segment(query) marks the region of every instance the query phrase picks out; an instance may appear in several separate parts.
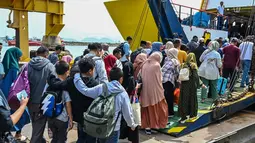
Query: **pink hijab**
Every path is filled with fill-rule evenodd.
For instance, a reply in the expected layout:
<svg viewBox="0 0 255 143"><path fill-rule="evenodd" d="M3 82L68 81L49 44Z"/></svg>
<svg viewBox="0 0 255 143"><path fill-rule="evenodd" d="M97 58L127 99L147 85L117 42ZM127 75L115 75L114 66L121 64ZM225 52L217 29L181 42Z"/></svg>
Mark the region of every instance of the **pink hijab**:
<svg viewBox="0 0 255 143"><path fill-rule="evenodd" d="M62 60L68 63L69 65L71 63L72 59L73 58L69 55L66 55L62 57Z"/></svg>
<svg viewBox="0 0 255 143"><path fill-rule="evenodd" d="M138 55L135 60L133 65L134 69L134 78L137 79L137 76L141 69L143 64L147 59L147 54L142 53Z"/></svg>
<svg viewBox="0 0 255 143"><path fill-rule="evenodd" d="M162 75L160 63L161 59L161 56L159 52L156 52L152 54L144 64L142 67L141 72L142 80L143 84L142 89L140 100L142 108L143 107L145 107L152 106L159 103L160 102L164 99L165 99L164 95L164 91L162 83Z"/></svg>

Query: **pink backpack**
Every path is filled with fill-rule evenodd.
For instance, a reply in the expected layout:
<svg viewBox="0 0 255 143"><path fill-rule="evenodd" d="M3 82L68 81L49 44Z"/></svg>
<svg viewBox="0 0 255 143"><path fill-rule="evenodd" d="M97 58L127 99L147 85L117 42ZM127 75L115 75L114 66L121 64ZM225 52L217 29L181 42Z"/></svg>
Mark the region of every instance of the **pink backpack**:
<svg viewBox="0 0 255 143"><path fill-rule="evenodd" d="M28 78L28 64L27 64L23 66L21 71L18 76L18 77L13 83L10 89L8 97L8 102L11 108L11 109L15 110L19 108L20 104L20 100L19 100L17 95L23 91L25 91L28 96L29 99L30 93L30 86Z"/></svg>

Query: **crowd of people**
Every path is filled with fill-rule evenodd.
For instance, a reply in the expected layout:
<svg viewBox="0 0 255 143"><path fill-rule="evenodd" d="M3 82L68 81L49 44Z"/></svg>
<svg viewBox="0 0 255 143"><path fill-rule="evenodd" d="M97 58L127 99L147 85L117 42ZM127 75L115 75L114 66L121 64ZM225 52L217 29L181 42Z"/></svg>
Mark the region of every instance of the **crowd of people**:
<svg viewBox="0 0 255 143"><path fill-rule="evenodd" d="M51 136L53 143L62 143L66 142L68 132L73 126L73 122L76 122L78 128L77 132L78 138L77 143L91 143L95 142L106 143L117 143L119 139L128 137L129 141L133 143L139 143L139 128L144 129L149 136L152 132L151 129L157 129L166 128L169 123L168 120L175 115L181 117L180 123L184 123L186 120L196 118L198 110L198 102L204 102L209 98L218 99L217 86L217 80L222 76L230 81L229 86L233 86L233 77L237 76L237 71L242 71L242 76L241 87L249 86L249 72L251 64L254 45L253 40L254 36L248 36L244 42L232 37L229 44L228 39L221 38L214 40L199 38L195 35L189 44L185 45L181 39L165 39L163 43L159 42L141 41L141 46L135 51L131 53L130 48L132 41L132 37L127 37L126 41L113 50L112 55L109 51L109 47L107 44L93 43L88 45L88 49L85 49L83 54L73 59L72 55L68 51L63 54L63 47L57 46L54 52L49 55L49 49L42 47L38 48L37 51L30 51L31 61L20 69L24 69L27 65L28 80L30 88L29 99L23 96L20 100L20 105L18 109L10 109L7 101L12 84L16 79L20 70L19 61L22 55L22 51L18 48L10 48L6 52L0 66L1 83L0 100L0 110L1 138L0 142L5 140L5 136L12 131L16 131L15 140L23 140L26 138L22 134L22 128L31 121L32 125L32 134L31 143L42 143L46 142L43 135L48 122L48 132ZM115 115L114 119L116 122L113 132L110 136L104 139L100 139L84 131L84 114L90 107L94 100L101 96L105 88L104 85L108 87L109 94L115 94ZM62 112L58 117L48 119L42 112L42 95L49 90L58 92L62 98L64 107ZM133 110L131 104L138 99L140 104L141 124L135 120ZM178 103L174 103L174 93L177 88L181 89ZM201 101L198 101L197 92L201 87ZM174 104L178 105L178 113L174 112Z"/></svg>

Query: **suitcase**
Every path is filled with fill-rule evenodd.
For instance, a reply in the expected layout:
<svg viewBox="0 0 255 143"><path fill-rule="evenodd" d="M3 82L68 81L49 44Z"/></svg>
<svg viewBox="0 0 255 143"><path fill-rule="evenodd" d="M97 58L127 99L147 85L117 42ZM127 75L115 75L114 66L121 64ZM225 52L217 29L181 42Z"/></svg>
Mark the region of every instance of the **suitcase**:
<svg viewBox="0 0 255 143"><path fill-rule="evenodd" d="M224 95L227 87L228 81L226 78L220 77L217 82L217 91L219 95Z"/></svg>

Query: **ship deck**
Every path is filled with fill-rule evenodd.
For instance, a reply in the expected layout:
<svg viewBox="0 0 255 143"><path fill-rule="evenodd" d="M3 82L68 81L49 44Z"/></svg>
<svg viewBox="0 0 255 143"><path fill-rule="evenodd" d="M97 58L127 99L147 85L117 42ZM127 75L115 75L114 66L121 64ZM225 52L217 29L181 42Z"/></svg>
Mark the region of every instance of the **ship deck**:
<svg viewBox="0 0 255 143"><path fill-rule="evenodd" d="M165 129L161 129L157 131L176 137L179 137L190 133L196 130L206 126L210 124L219 120L216 116L217 115L224 117L222 118L232 115L232 114L242 110L255 103L255 93L247 92L246 94L244 89L237 86L236 85L235 90L232 94L232 96L236 96L236 97L242 94L244 95L243 97L237 100L233 101L229 101L225 103L220 104L220 106L216 106L219 108L212 108L213 106L213 100L208 98L204 103L201 103L201 93L199 89L198 92L198 117L192 120L188 119L184 124L180 123L180 117L177 116L178 107L176 105L174 109L175 111L175 116L170 118L169 119L169 124Z"/></svg>

